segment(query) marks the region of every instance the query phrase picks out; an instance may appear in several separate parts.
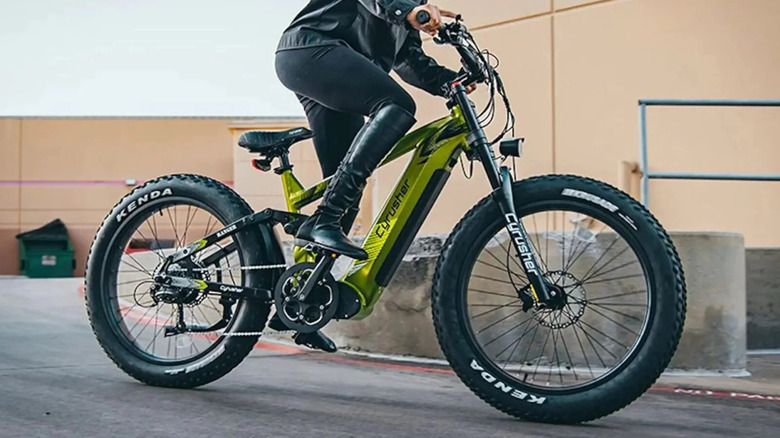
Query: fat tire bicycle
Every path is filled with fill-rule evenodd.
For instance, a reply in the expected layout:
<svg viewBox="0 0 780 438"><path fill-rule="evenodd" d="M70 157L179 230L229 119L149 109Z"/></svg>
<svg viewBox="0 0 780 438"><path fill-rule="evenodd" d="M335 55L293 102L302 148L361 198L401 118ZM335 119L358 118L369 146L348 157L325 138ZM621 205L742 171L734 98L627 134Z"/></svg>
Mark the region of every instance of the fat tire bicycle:
<svg viewBox="0 0 780 438"><path fill-rule="evenodd" d="M462 218L446 240L437 263L431 291L433 323L442 352L461 381L486 403L512 416L547 423L580 423L608 415L640 398L668 366L681 336L686 310L686 287L680 260L666 231L645 207L621 191L603 182L574 175L549 175L517 180L504 161L521 156L522 138L504 138L514 128L514 117L492 54L481 50L460 20L443 25L435 42L454 46L462 57L460 76L448 86L448 115L405 135L381 164L411 155L397 183L361 244L369 259L355 260L338 280L331 273L337 255L315 246L295 247L293 264L286 263L276 225L292 236L306 216L300 210L323 196L329 178L307 189L295 178L289 156L290 146L313 135L306 128L244 134L238 144L259 155L253 162L255 168L280 175L288 209L255 211L231 188L205 176L181 174L163 176L139 186L117 203L104 220L91 246L85 279L88 316L95 335L107 355L128 375L149 385L189 389L218 380L243 361L265 329L273 309L288 328L303 333L318 330L332 320L357 320L369 317L458 162L481 163L492 190ZM489 140L484 129L494 119L496 95L502 97L507 115L505 128L495 140ZM489 86L490 102L479 114L464 87L478 82Z"/></svg>

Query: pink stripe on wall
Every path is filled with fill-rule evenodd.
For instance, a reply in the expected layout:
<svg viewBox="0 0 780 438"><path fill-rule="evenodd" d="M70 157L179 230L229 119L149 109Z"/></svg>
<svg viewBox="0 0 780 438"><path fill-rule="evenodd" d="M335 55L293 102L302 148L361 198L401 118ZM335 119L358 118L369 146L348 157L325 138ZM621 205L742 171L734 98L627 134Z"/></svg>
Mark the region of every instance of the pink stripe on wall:
<svg viewBox="0 0 780 438"><path fill-rule="evenodd" d="M59 181L52 181L31 180L27 181L0 181L0 187L7 186L128 186L124 180L108 181L102 181L98 180L90 181L63 180ZM222 181L222 183L232 187L234 183L233 181ZM144 182L138 182L135 186L140 186Z"/></svg>

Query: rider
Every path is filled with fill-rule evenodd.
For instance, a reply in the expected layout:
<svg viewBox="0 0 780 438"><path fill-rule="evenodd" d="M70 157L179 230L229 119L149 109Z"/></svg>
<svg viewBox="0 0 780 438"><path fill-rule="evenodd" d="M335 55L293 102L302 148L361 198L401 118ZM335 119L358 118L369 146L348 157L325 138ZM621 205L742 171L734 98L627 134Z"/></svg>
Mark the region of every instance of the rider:
<svg viewBox="0 0 780 438"><path fill-rule="evenodd" d="M433 95L444 96L443 86L456 78L457 72L441 66L423 52L420 31L435 35L442 23L442 17L456 18L456 13L440 9L424 0L311 0L296 17L281 37L276 55L276 72L282 84L295 93L304 109L311 129L315 135L313 141L324 178L334 175L320 204L312 216L303 223L295 238L355 259L367 259L366 252L351 242L347 235L356 217L362 192L368 178L394 145L415 123L416 104L409 94L388 75L392 69L402 80ZM297 343L327 351L336 351L335 343L319 332L294 335ZM278 318L273 318L269 326L277 330L287 329ZM415 17L422 11L427 12L431 19L423 25Z"/></svg>

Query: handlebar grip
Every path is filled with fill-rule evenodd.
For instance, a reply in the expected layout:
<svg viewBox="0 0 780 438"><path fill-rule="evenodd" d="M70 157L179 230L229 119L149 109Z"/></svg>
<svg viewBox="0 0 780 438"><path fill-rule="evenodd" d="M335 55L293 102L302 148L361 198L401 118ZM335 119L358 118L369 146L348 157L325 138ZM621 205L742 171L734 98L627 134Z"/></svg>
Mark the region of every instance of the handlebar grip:
<svg viewBox="0 0 780 438"><path fill-rule="evenodd" d="M419 24L423 25L429 22L431 18L430 14L426 11L422 10L424 11L419 11L416 15L416 19Z"/></svg>

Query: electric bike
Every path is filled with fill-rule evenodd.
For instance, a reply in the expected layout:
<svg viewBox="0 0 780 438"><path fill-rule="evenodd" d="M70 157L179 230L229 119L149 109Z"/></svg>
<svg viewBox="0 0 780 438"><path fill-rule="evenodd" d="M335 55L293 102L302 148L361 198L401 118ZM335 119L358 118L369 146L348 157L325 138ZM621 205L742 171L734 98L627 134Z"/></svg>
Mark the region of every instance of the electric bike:
<svg viewBox="0 0 780 438"><path fill-rule="evenodd" d="M288 151L295 143L313 136L306 128L243 135L238 144L256 155L254 168L279 174L287 209L254 211L232 188L204 176L181 174L163 176L139 186L116 204L99 229L91 247L86 274L86 304L94 334L107 355L128 375L149 385L187 389L212 382L227 374L249 354L274 312L289 329L305 334L318 330L332 320L357 320L369 317L455 167L481 165L491 189L457 224L443 245L431 287L432 322L443 354L461 381L486 403L512 416L547 423L578 423L608 415L638 399L667 367L677 347L686 314L686 287L680 260L668 234L648 210L625 193L603 182L572 175L548 175L518 180L505 162L521 157L523 138L513 138L514 118L493 54L480 49L460 19L443 25L434 41L456 48L462 60L459 78L446 86L448 115L406 134L384 160L383 165L408 156L405 169L361 243L369 258L352 261L342 275L334 276L333 267L338 255L313 245L295 246L291 263L286 261L278 232L294 235L306 216L300 210L321 198L330 180L305 188L294 175ZM491 140L484 130L495 118L497 96L506 108L506 123L500 135ZM482 112L467 97L467 85L483 82L491 94Z"/></svg>

